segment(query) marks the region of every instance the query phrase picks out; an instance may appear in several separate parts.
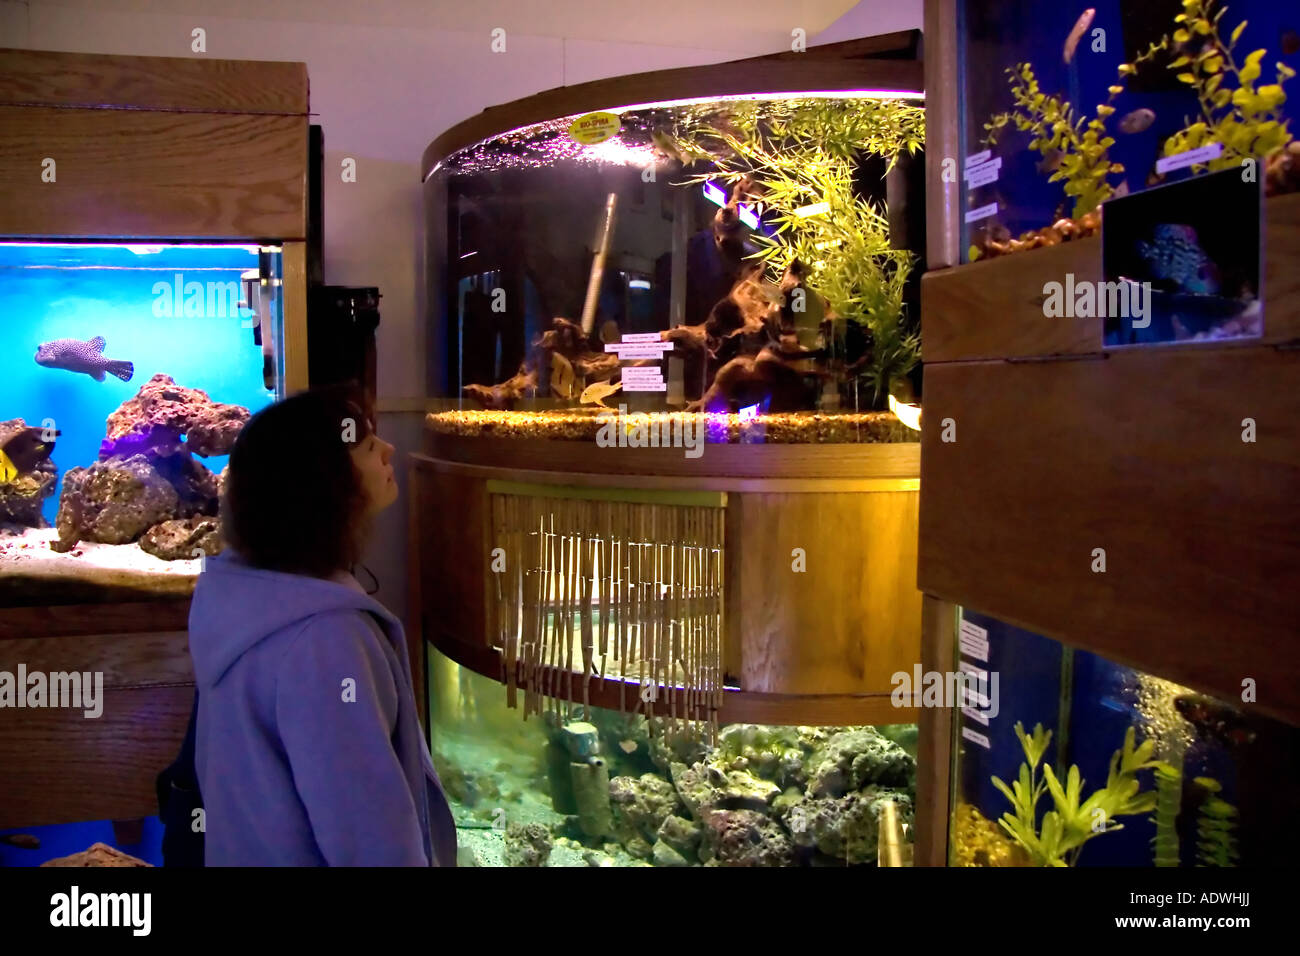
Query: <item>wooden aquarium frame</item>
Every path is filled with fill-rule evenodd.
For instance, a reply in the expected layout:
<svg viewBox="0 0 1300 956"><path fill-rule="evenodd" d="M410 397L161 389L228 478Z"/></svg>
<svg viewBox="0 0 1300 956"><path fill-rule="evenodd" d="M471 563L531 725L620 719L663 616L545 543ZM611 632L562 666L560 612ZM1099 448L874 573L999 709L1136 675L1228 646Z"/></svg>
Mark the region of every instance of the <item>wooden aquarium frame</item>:
<svg viewBox="0 0 1300 956"><path fill-rule="evenodd" d="M235 242L279 245L282 249L285 389L291 393L307 387L306 295L307 181L309 109L305 63L103 55L0 48L0 238L40 241ZM103 716L88 720L80 710L0 710L0 828L108 819L129 820L157 813L153 777L176 755L190 712L194 689L186 637L189 597L148 598L124 594L122 601L0 608L0 670L12 670L21 662L31 669L104 673Z"/></svg>
<svg viewBox="0 0 1300 956"><path fill-rule="evenodd" d="M504 480L585 490L725 491L723 664L742 689L725 691L720 722L843 725L913 723L918 709L893 706L891 675L911 671L918 658L922 598L911 577L917 515L919 444L765 445L706 445L700 459L686 459L680 449L601 449L592 441L455 440L426 429L426 453L413 455L410 462L411 630L458 664L502 682L503 656L493 647L490 603L492 534L488 504L488 482ZM592 704L618 709L617 683L590 684ZM808 572L795 573L790 557L793 547L805 548ZM419 641L411 641L413 673L424 672Z"/></svg>
<svg viewBox="0 0 1300 956"><path fill-rule="evenodd" d="M1101 241L1093 238L960 266L960 209L955 200L936 205L931 181L930 272L922 278L922 329L926 362L918 582L925 596L924 669L953 670L956 618L961 606L1237 703L1247 679L1256 681L1256 702L1239 706L1291 723L1300 723L1300 643L1293 606L1300 587L1300 275L1300 195L1264 201L1264 336L1240 341L1104 348L1101 319L1043 317L1042 285L1074 272L1077 281L1101 279ZM930 809L918 823L917 864L946 865L952 762L953 712L927 709L921 713L919 799ZM926 0L927 44L943 61L927 63L928 108L957 113L955 0ZM1094 548L1105 549L1105 573L1093 572ZM1256 441L1242 441L1246 418L1256 421ZM942 421L955 425L955 441L943 441Z"/></svg>

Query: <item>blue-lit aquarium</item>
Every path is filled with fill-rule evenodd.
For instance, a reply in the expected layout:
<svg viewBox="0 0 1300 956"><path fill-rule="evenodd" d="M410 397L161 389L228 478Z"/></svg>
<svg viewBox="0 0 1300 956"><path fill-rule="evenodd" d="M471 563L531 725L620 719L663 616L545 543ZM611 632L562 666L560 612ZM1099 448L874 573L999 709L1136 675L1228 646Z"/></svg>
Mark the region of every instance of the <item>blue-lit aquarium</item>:
<svg viewBox="0 0 1300 956"><path fill-rule="evenodd" d="M993 700L969 700L954 713L952 813L949 846L951 866L1134 866L1183 867L1282 866L1294 861L1300 841L1290 820L1300 779L1300 729L1249 714L1242 702L1224 701L967 610L962 615L958 652L961 668L998 675L981 686Z"/></svg>
<svg viewBox="0 0 1300 956"><path fill-rule="evenodd" d="M964 0L959 7L961 200L963 262L1018 255L1107 232L1105 278L1125 294L1146 290L1137 327L1108 323L1104 346L1260 337L1267 319L1257 261L1236 253L1260 245L1258 214L1223 219L1224 210L1249 210L1266 198L1300 190L1300 149L1291 120L1300 60L1300 6L1268 0L1154 0L1051 4L1033 0ZM1236 192L1226 199L1220 184L1188 185L1214 172L1235 180ZM1078 315L1115 315L1115 300L1110 311L1079 311Z"/></svg>
<svg viewBox="0 0 1300 956"><path fill-rule="evenodd" d="M233 440L249 415L275 400L283 378L279 248L251 245L170 245L0 242L0 309L7 318L0 336L12 360L0 393L0 600L17 604L116 599L134 594L183 593L191 587L203 556L221 549L217 509L222 473Z"/></svg>

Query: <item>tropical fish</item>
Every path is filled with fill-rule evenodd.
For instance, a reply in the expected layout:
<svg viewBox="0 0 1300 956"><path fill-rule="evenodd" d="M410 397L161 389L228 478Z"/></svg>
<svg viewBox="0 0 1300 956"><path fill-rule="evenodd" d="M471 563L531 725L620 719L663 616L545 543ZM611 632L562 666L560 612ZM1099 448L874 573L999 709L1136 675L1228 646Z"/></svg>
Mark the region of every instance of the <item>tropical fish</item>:
<svg viewBox="0 0 1300 956"><path fill-rule="evenodd" d="M31 472L42 462L48 459L54 448L54 440L44 440L44 430L37 427L29 427L20 430L12 435L0 449L0 483L9 483L20 475ZM52 433L56 437L61 433L56 430Z"/></svg>
<svg viewBox="0 0 1300 956"><path fill-rule="evenodd" d="M1170 282L1185 292L1199 294L1216 294L1219 290L1219 272L1215 264L1200 247L1195 229L1187 224L1166 224L1155 226L1152 242L1138 241L1136 245L1139 255L1147 262L1153 278Z"/></svg>
<svg viewBox="0 0 1300 956"><path fill-rule="evenodd" d="M1096 12L1094 8L1088 8L1080 16L1066 38L1063 49L1063 62L1067 64L1071 62L1079 42L1091 24Z"/></svg>
<svg viewBox="0 0 1300 956"><path fill-rule="evenodd" d="M571 362L556 351L551 356L551 373L550 384L552 393L558 398L565 400L571 399L576 386L575 374Z"/></svg>
<svg viewBox="0 0 1300 956"><path fill-rule="evenodd" d="M1293 30L1288 30L1282 33L1280 42L1281 50L1284 55L1292 55L1300 51L1300 34Z"/></svg>
<svg viewBox="0 0 1300 956"><path fill-rule="evenodd" d="M107 359L103 354L105 339L99 335L87 341L61 339L41 344L35 354L35 362L43 367L56 368L86 374L100 382L105 381L105 371L125 381L129 381L134 373L133 362Z"/></svg>
<svg viewBox="0 0 1300 956"><path fill-rule="evenodd" d="M598 382L586 387L579 398L580 404L587 404L594 403L602 407L606 407L603 400L622 388L622 383Z"/></svg>
<svg viewBox="0 0 1300 956"><path fill-rule="evenodd" d="M1041 173L1051 173L1056 171L1060 166L1064 155L1061 150L1053 149L1049 149L1043 156L1043 157L1036 165L1037 171Z"/></svg>
<svg viewBox="0 0 1300 956"><path fill-rule="evenodd" d="M16 833L0 836L0 842L12 846L25 849L39 849L41 845L40 839L36 835L25 833Z"/></svg>
<svg viewBox="0 0 1300 956"><path fill-rule="evenodd" d="M1240 746L1251 743L1256 739L1256 733L1245 726L1243 717L1238 711L1211 698L1198 694L1185 694L1174 698L1174 704L1180 715L1195 726L1203 735L1222 743Z"/></svg>
<svg viewBox="0 0 1300 956"><path fill-rule="evenodd" d="M1128 113L1119 120L1118 129L1125 134L1135 134L1140 133L1148 129L1156 118L1155 112L1147 108L1139 108Z"/></svg>

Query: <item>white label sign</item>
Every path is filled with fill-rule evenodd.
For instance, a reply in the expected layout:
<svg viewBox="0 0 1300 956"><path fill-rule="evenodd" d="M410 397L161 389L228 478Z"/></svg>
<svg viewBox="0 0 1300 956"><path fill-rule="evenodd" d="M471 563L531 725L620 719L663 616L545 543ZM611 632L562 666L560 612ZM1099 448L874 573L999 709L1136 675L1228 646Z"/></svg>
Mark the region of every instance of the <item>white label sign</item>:
<svg viewBox="0 0 1300 956"><path fill-rule="evenodd" d="M982 734L967 727L963 727L962 732L963 738L971 741L987 750L991 750L991 745L987 737Z"/></svg>
<svg viewBox="0 0 1300 956"><path fill-rule="evenodd" d="M988 163L968 173L968 187L973 189L995 182L999 177L999 169L995 163ZM999 159L996 163L1001 164Z"/></svg>
<svg viewBox="0 0 1300 956"><path fill-rule="evenodd" d="M965 222L969 224L996 215L999 207L997 201L969 211L965 215Z"/></svg>
<svg viewBox="0 0 1300 956"><path fill-rule="evenodd" d="M975 721L987 727L989 723L989 718L984 714L979 711L969 707L963 707L962 712L966 717Z"/></svg>
<svg viewBox="0 0 1300 956"><path fill-rule="evenodd" d="M625 381L622 389L626 392L661 392L667 390L667 383L661 381L657 382L629 382Z"/></svg>
<svg viewBox="0 0 1300 956"><path fill-rule="evenodd" d="M985 163L989 161L991 157L991 150L987 149L966 157L965 166L967 170Z"/></svg>
<svg viewBox="0 0 1300 956"><path fill-rule="evenodd" d="M621 360L640 358L660 358L665 352L672 351L674 347L673 343L613 343L605 345L605 352L617 352Z"/></svg>
<svg viewBox="0 0 1300 956"><path fill-rule="evenodd" d="M1156 164L1156 171L1160 174L1198 164L1203 164L1220 156L1223 148L1222 144L1215 142L1202 147L1159 159Z"/></svg>

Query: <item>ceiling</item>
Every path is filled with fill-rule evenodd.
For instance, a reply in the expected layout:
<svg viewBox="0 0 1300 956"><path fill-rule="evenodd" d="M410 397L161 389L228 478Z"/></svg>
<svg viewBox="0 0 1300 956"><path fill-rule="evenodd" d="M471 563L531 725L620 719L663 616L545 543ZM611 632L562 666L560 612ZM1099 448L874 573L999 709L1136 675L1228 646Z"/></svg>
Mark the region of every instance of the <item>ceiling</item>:
<svg viewBox="0 0 1300 956"><path fill-rule="evenodd" d="M346 24L488 34L496 26L525 35L766 53L786 45L794 29L802 27L809 41L857 4L857 0L596 0L28 0L30 8L78 8L132 13L329 24Z"/></svg>

